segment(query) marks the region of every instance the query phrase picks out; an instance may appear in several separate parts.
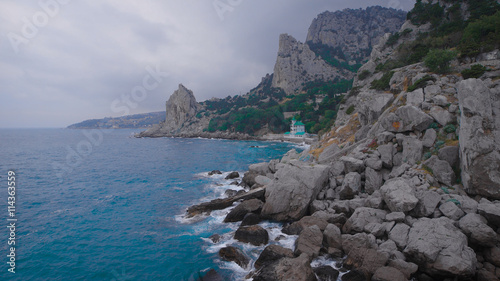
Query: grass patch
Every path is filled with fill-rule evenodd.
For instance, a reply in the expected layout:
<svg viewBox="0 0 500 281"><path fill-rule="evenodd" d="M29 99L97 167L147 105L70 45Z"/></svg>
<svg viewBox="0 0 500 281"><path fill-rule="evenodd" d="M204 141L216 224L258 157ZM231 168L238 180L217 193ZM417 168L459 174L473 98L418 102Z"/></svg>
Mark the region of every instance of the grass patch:
<svg viewBox="0 0 500 281"><path fill-rule="evenodd" d="M390 81L393 75L394 75L394 71L389 71L391 72L386 72L380 79L374 80L371 84L371 89L380 90L388 90L390 87Z"/></svg>

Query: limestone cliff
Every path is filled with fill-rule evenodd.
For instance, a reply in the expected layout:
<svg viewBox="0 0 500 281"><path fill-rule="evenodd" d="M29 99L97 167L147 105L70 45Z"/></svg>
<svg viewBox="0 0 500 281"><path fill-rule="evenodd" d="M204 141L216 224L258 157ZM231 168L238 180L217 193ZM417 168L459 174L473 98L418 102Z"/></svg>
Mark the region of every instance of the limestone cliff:
<svg viewBox="0 0 500 281"><path fill-rule="evenodd" d="M286 33L280 36L278 55L274 69L272 87L281 88L289 95L300 89L305 83L318 80L325 81L331 81L335 79L352 79L358 67L368 59L373 47L385 33L398 31L405 18L406 12L380 7L370 7L365 10L361 9L356 10L346 9L342 11L322 13L313 21L309 29L306 43L302 43Z"/></svg>
<svg viewBox="0 0 500 281"><path fill-rule="evenodd" d="M171 95L169 99L166 103L166 119L163 128L165 132L175 133L181 129L185 122L195 116L195 115L199 108L199 106L197 103L192 91L180 84L178 89Z"/></svg>

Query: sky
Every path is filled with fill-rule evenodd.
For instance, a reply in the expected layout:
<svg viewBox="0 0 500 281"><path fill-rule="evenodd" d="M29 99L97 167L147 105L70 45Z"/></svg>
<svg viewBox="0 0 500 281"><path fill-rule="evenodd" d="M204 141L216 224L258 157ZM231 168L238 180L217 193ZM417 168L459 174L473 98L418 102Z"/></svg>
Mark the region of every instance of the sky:
<svg viewBox="0 0 500 281"><path fill-rule="evenodd" d="M376 5L406 10L412 9L415 0L232 0L146 0L142 1L122 0L77 1L73 0L50 0L28 1L0 0L0 128L29 128L62 127L85 120L165 110L165 102L181 83L193 92L198 102L214 97L224 98L229 95L244 94L257 85L267 73L272 74L277 53L279 34L287 33L304 43L309 25L320 12L351 8L356 9Z"/></svg>

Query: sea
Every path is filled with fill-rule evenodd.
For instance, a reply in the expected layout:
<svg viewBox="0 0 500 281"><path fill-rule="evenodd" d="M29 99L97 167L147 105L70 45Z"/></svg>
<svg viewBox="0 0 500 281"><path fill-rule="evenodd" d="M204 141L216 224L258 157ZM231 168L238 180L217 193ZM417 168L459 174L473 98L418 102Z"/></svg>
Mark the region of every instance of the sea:
<svg viewBox="0 0 500 281"><path fill-rule="evenodd" d="M237 141L213 139L150 138L133 138L137 130L0 129L0 226L0 280L197 280L211 269L215 269L225 280L244 280L252 268L241 268L233 262L222 261L217 254L221 248L230 245L240 248L254 262L265 246L257 247L235 241L233 235L239 223L223 223L224 218L231 208L213 212L210 216L188 219L184 216L186 207L223 196L227 189L241 190L233 181L224 179L229 172L238 171L241 177L251 164L279 158L291 149L302 150L304 146L283 142ZM268 229L271 242L293 249L294 237L282 233L280 223L263 222L263 226ZM221 235L221 241L215 243L208 238L215 233ZM222 175L208 176L208 171L221 170Z"/></svg>

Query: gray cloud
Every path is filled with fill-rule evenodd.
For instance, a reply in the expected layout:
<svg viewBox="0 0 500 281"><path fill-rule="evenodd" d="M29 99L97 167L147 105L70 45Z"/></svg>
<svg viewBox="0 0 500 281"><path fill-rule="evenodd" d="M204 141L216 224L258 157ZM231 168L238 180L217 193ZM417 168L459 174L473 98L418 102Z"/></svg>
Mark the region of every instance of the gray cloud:
<svg viewBox="0 0 500 281"><path fill-rule="evenodd" d="M352 0L347 2L338 0L282 0L268 1L260 0L158 1L107 0L99 1L42 0L38 2L0 1L0 99L0 127L62 127L85 119L119 115L124 112L112 111L111 104L124 95L130 95L134 87L142 85L144 77L148 75L146 67L159 68L168 74L157 87L149 91L145 99L135 103L135 108L129 107L131 113L138 113L163 110L165 101L180 83L193 90L198 100L244 93L258 84L265 73L272 73L277 51L279 33L289 33L301 41L305 40L309 25L316 15L326 10L333 11L346 8L362 8L373 5L378 5L408 10L413 6L414 0ZM226 3L228 10L222 13L214 8L214 3ZM28 22L35 23L30 31ZM44 10L40 3L50 8Z"/></svg>

